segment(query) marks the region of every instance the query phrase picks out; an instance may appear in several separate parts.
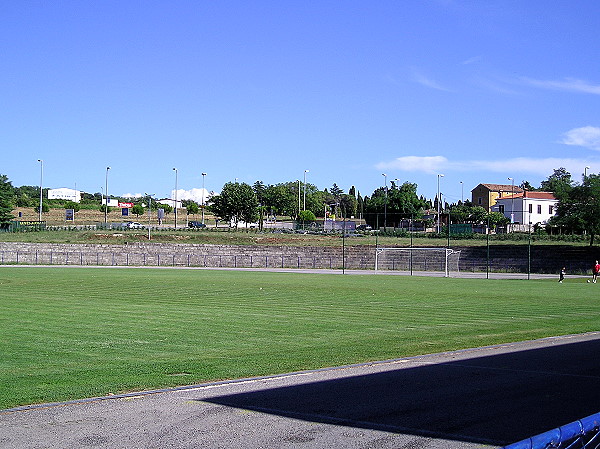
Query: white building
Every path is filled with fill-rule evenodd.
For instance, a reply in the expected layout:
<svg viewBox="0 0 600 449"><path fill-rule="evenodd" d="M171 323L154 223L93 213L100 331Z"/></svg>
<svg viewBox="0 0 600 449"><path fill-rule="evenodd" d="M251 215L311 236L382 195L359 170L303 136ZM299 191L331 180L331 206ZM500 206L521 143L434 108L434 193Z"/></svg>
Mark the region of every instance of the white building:
<svg viewBox="0 0 600 449"><path fill-rule="evenodd" d="M167 198L163 199L157 200L157 203L171 206L174 210L176 204L177 204L177 208L178 210L183 208L181 200L177 200L177 202L176 203L174 199Z"/></svg>
<svg viewBox="0 0 600 449"><path fill-rule="evenodd" d="M80 204L81 198L81 192L77 190L66 188L60 188L56 189L48 189L48 199L63 199L72 201Z"/></svg>
<svg viewBox="0 0 600 449"><path fill-rule="evenodd" d="M119 207L120 202L118 199L114 198L108 198L108 207L115 207L115 208ZM101 205L106 205L107 201L106 197L103 197L101 201Z"/></svg>
<svg viewBox="0 0 600 449"><path fill-rule="evenodd" d="M492 211L501 213L513 223L522 224L546 224L551 217L555 216L558 201L551 192L544 192L524 191L514 195L498 198L495 205L491 207Z"/></svg>

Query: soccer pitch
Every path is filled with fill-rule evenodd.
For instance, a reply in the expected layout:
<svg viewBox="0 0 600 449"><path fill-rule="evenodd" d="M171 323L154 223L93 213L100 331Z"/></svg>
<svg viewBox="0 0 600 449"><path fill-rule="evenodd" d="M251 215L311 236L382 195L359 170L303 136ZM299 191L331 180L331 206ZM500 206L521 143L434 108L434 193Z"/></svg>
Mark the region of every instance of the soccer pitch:
<svg viewBox="0 0 600 449"><path fill-rule="evenodd" d="M369 275L312 274L180 269L23 267L4 267L0 267L0 409L22 405L197 383L213 380L255 376L386 359L558 335L597 331L600 314L599 286L574 278L560 284L555 280L498 280Z"/></svg>

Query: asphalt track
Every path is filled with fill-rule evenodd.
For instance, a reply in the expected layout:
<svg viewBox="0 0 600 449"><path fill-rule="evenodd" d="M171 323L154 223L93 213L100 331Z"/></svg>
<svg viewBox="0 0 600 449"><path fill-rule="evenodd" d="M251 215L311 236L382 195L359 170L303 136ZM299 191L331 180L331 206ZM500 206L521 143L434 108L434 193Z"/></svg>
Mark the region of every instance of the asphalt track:
<svg viewBox="0 0 600 449"><path fill-rule="evenodd" d="M565 336L436 354L267 377L189 386L172 389L25 407L0 411L0 448L6 448L280 448L466 448L499 447L568 423L600 411L600 367L596 359L600 351L600 331L581 335Z"/></svg>

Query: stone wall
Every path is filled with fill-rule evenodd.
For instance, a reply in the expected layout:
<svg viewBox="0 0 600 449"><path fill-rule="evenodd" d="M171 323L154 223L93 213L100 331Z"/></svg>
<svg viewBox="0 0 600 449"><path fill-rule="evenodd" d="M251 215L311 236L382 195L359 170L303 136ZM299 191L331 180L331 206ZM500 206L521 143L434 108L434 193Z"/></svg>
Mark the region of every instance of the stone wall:
<svg viewBox="0 0 600 449"><path fill-rule="evenodd" d="M351 247L305 247L180 244L140 243L122 245L100 244L56 244L0 242L0 264L102 265L107 266L175 266L206 267L268 268L341 269L343 265L342 256L345 256L345 268L371 270L375 269L375 247L369 246ZM588 272L595 259L600 258L597 248L550 245L494 245L489 247L452 247L456 251L460 251L460 257L449 256L450 271L456 271L458 262L460 271L486 271L488 264L491 272L527 272L529 267L533 273L557 273L564 265L569 273ZM378 257L378 270L444 271L445 251L418 251L397 251L380 253Z"/></svg>

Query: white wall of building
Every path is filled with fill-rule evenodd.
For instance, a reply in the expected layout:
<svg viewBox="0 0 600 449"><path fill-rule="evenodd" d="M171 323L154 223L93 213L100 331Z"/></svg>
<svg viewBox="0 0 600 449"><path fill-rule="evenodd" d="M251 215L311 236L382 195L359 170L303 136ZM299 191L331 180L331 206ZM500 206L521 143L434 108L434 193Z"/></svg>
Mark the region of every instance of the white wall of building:
<svg viewBox="0 0 600 449"><path fill-rule="evenodd" d="M73 189L65 188L59 188L55 189L48 189L48 199L60 199L69 200L78 203L81 201L81 192L77 190Z"/></svg>
<svg viewBox="0 0 600 449"><path fill-rule="evenodd" d="M498 199L496 203L492 208L492 211L504 213L502 214L510 220L513 213L513 223L528 224L546 224L550 218L556 215L556 207L558 203L557 199L535 198L525 198L520 197L516 198L506 198Z"/></svg>

